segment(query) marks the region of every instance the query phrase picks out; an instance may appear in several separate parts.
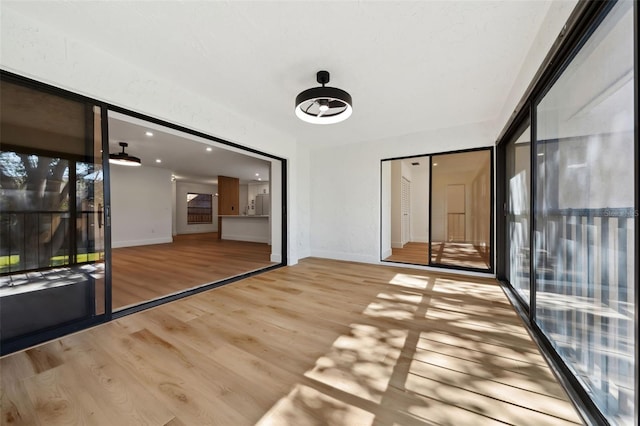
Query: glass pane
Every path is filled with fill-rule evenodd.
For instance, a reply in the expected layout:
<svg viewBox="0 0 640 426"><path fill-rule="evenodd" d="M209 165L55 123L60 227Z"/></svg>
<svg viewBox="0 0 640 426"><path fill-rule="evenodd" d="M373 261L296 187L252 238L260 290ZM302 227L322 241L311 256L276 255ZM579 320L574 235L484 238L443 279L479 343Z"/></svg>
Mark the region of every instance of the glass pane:
<svg viewBox="0 0 640 426"><path fill-rule="evenodd" d="M517 140L509 143L506 148L506 174L507 180L506 185L506 224L507 228L506 237L506 274L510 283L528 305L530 302L530 281L529 277L530 263L530 244L529 240L530 214L530 184L531 180L530 165L531 148L530 139L530 127L526 128Z"/></svg>
<svg viewBox="0 0 640 426"><path fill-rule="evenodd" d="M121 152L118 141L131 141L125 152L141 159L141 167L128 167L122 164L109 164L111 222L112 308L116 311L275 265L282 259L282 169L280 161L235 149L166 127L109 111L108 117L111 153Z"/></svg>
<svg viewBox="0 0 640 426"><path fill-rule="evenodd" d="M382 260L394 262L425 265L429 264L428 226L429 222L429 174L430 156L422 156L392 160L382 161L383 169L387 171L383 175L383 191L382 206L384 217L382 229L383 240L382 251Z"/></svg>
<svg viewBox="0 0 640 426"><path fill-rule="evenodd" d="M92 230L98 219L94 213L94 200L102 200L102 186L94 184L99 173L100 150L94 151L93 140L94 123L90 106L2 80L0 84L1 113L0 190L0 332L3 343L17 340L28 334L95 316L94 304L95 284L103 275L103 231ZM94 165L94 153L99 165Z"/></svg>
<svg viewBox="0 0 640 426"><path fill-rule="evenodd" d="M634 250L634 190L634 87L633 2L620 0L613 8L541 101L537 107L537 139L535 147L537 168L535 239L536 285L536 316L539 326L612 424L634 424L634 327L634 279L636 254Z"/></svg>
<svg viewBox="0 0 640 426"><path fill-rule="evenodd" d="M431 190L432 200L431 213L431 263L483 270L489 269L491 265L490 253L491 235L491 150L486 150L473 151L432 156L432 172Z"/></svg>

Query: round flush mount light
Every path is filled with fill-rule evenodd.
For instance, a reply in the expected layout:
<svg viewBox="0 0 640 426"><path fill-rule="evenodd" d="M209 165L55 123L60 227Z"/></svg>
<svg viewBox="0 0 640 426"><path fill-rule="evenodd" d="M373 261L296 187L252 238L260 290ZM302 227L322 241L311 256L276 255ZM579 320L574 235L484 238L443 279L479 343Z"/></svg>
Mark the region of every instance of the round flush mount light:
<svg viewBox="0 0 640 426"><path fill-rule="evenodd" d="M319 71L317 74L317 82L323 86L308 89L300 93L296 98L295 112L297 117L304 121L315 124L331 124L340 122L347 119L352 113L352 97L345 91L337 88L324 86L330 81L330 75L328 71Z"/></svg>
<svg viewBox="0 0 640 426"><path fill-rule="evenodd" d="M122 148L122 152L111 154L109 156L109 163L121 165L126 166L141 166L141 162L140 158L130 155L125 152L125 148L129 145L125 142L119 142L119 144Z"/></svg>

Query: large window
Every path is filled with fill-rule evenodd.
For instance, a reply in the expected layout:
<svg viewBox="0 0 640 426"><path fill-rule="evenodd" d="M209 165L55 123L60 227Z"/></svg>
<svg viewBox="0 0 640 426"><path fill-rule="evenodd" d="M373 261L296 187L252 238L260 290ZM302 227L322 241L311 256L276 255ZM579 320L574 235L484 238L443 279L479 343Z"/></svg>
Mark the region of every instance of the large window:
<svg viewBox="0 0 640 426"><path fill-rule="evenodd" d="M582 3L567 27L575 28L565 36L554 58L543 72L501 142L498 156L504 176L500 183L504 215L499 216L503 247L498 275L511 285L547 353L572 388L586 415L594 424L637 425L637 278L638 171L636 89L634 30L635 1L623 1Z"/></svg>
<svg viewBox="0 0 640 426"><path fill-rule="evenodd" d="M0 86L1 113L0 186L0 330L3 352L27 344L30 339L55 327L70 326L81 321L89 322L106 311L104 264L105 259L103 210L104 198L102 164L101 109L89 102L79 101L44 92L2 79Z"/></svg>
<svg viewBox="0 0 640 426"><path fill-rule="evenodd" d="M504 207L506 222L506 253L508 257L505 264L506 268L506 276L510 283L519 294L524 302L528 305L530 301L530 237L530 203L531 169L530 164L531 158L530 127L528 127L506 145L506 198Z"/></svg>
<svg viewBox="0 0 640 426"><path fill-rule="evenodd" d="M381 227L381 257L383 261L481 271L492 270L492 160L493 150L488 147L468 150L385 160L381 161L381 204L382 208Z"/></svg>
<svg viewBox="0 0 640 426"><path fill-rule="evenodd" d="M634 250L635 187L634 170L634 86L633 3L619 0L536 106L537 123L535 152L537 177L535 199L537 205L535 223L536 321L540 328L610 422L616 424L632 424L634 413L634 326L634 272L637 256Z"/></svg>

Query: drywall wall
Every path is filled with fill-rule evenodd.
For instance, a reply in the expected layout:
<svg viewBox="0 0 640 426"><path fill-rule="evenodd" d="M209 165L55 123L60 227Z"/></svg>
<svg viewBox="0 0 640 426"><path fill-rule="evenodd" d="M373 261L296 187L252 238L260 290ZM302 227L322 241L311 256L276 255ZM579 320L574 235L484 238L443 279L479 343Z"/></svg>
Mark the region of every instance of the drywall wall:
<svg viewBox="0 0 640 426"><path fill-rule="evenodd" d="M246 184L240 184L239 187L239 209L240 215L247 215L248 213L249 208L248 199L248 185Z"/></svg>
<svg viewBox="0 0 640 426"><path fill-rule="evenodd" d="M311 175L311 191L314 195L311 199L311 255L314 256L375 263L379 262L381 250L380 226L381 220L381 159L433 153L484 146L489 146L493 144L491 123L480 123L446 129L442 129L378 140L323 149L312 150Z"/></svg>
<svg viewBox="0 0 640 426"><path fill-rule="evenodd" d="M495 141L513 114L519 102L553 44L561 32L568 18L578 2L577 0L564 0L562 1L553 1L549 2L549 8L541 23L537 34L530 47L518 73L515 77L511 89L505 99L504 105L500 113L494 122L493 140Z"/></svg>
<svg viewBox="0 0 640 426"><path fill-rule="evenodd" d="M428 242L429 188L429 157L423 157L415 158L394 160L388 161L390 170L389 182L382 178L383 185L388 184L390 188L390 202L389 206L390 226L382 228L383 236L390 233L391 247L400 249L404 245L402 240L401 183L403 177L410 182L410 242ZM418 161L417 167L411 164Z"/></svg>
<svg viewBox="0 0 640 426"><path fill-rule="evenodd" d="M167 243L172 242L172 201L171 170L152 167L130 167L113 165L111 169L111 224L112 248Z"/></svg>
<svg viewBox="0 0 640 426"><path fill-rule="evenodd" d="M180 85L179 79L169 81L154 74L152 69L143 69L123 59L8 8L2 10L0 30L2 68L6 70L84 95L214 136L287 159L287 176L307 175L310 171L297 161L297 144L294 138L264 123L250 119ZM290 265L297 263L299 249L309 254L308 235L297 227L297 217L301 208L308 217L309 199L305 196L303 202L297 202L298 195L309 193L308 178L298 179L289 179L287 183L287 219L289 228L287 234L287 259ZM298 239L300 231L305 233L298 245Z"/></svg>
<svg viewBox="0 0 640 426"><path fill-rule="evenodd" d="M411 196L410 200L411 206L411 241L424 243L428 242L429 206L429 163L430 159L426 157L403 160L408 163L411 175ZM417 161L419 165L409 165Z"/></svg>
<svg viewBox="0 0 640 426"><path fill-rule="evenodd" d="M217 192L217 185L206 184L194 182L188 182L176 181L176 226L177 234L190 234L195 233L218 232L217 214L218 199L215 195ZM212 212L213 218L211 224L187 224L187 193L199 193L212 195Z"/></svg>
<svg viewBox="0 0 640 426"><path fill-rule="evenodd" d="M391 225L390 229L391 247L394 248L402 248L402 226L401 222L402 214L402 201L401 196L402 174L402 165L400 160L392 160L390 167L390 185L391 196L390 211Z"/></svg>

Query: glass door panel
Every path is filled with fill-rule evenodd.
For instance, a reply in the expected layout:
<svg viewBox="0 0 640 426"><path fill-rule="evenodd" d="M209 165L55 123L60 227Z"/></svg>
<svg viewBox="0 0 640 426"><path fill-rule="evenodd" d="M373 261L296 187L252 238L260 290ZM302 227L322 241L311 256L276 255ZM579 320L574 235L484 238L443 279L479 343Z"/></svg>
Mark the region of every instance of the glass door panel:
<svg viewBox="0 0 640 426"><path fill-rule="evenodd" d="M95 119L94 105L69 99L3 79L0 83L1 116L0 183L0 329L3 351L36 342L38 333L50 332L79 321L91 321L96 315L105 313L104 304L96 311L95 301L96 283L102 282L104 275L104 228L95 225L102 222L98 210L103 191L101 172L102 155L95 134L101 132L101 121ZM100 292L104 301L104 285L100 284Z"/></svg>
<svg viewBox="0 0 640 426"><path fill-rule="evenodd" d="M492 218L491 161L492 149L477 150L431 156L431 195L430 256L431 264L470 269L491 270L491 228Z"/></svg>
<svg viewBox="0 0 640 426"><path fill-rule="evenodd" d="M507 257L505 265L507 278L509 282L519 294L528 306L530 302L530 220L531 150L530 136L531 130L528 126L522 133L506 146L506 245L506 249L503 255Z"/></svg>
<svg viewBox="0 0 640 426"><path fill-rule="evenodd" d="M637 212L635 208L634 147L634 122L637 118L634 108L634 48L633 1L618 1L536 106L536 207L534 240L536 275L536 322L611 424L634 424L635 370L635 299L634 277L637 264L634 235Z"/></svg>

